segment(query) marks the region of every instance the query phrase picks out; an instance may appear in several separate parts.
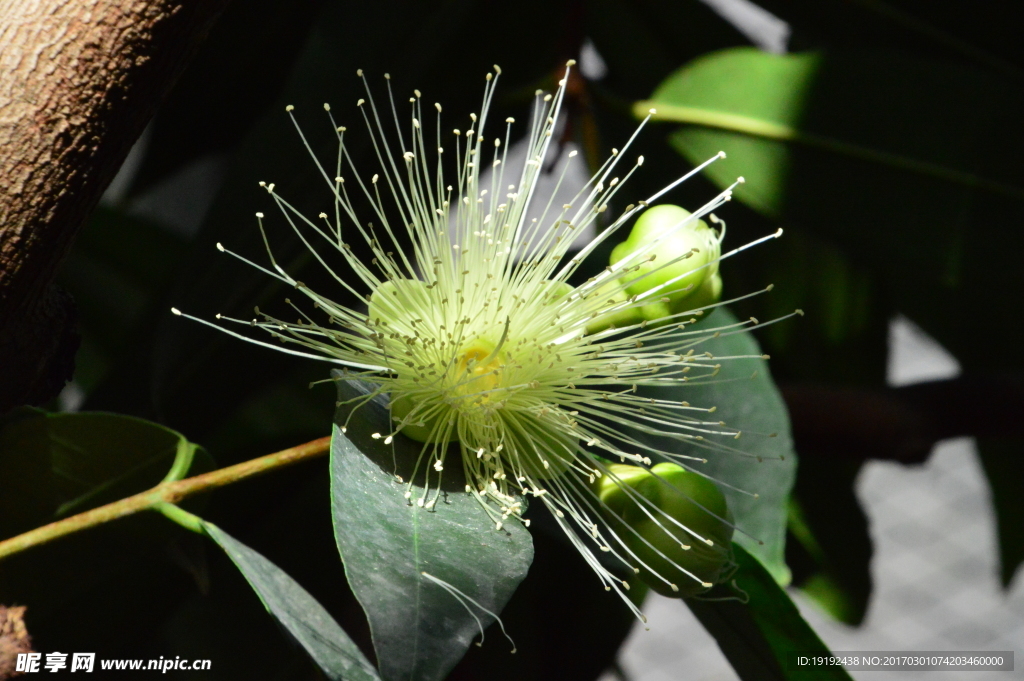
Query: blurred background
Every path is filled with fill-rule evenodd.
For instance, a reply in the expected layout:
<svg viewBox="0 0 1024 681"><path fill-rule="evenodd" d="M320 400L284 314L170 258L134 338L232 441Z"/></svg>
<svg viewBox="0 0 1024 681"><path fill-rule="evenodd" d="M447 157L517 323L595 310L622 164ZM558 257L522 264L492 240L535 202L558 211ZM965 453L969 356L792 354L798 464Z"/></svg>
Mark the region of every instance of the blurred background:
<svg viewBox="0 0 1024 681"><path fill-rule="evenodd" d="M694 209L739 175L748 179L725 210L729 248L784 227L785 237L722 264L727 298L775 284L774 292L735 305L737 315L771 319L802 307L807 316L757 334L790 410L800 467L790 507L786 557L800 609L833 650L1009 650L1024 638L1024 595L1018 568L1024 557L1024 354L1024 267L1024 171L1024 44L1016 36L1024 10L1016 4L879 0L555 0L344 3L333 0L253 0L232 5L137 144L62 268L61 282L81 308L82 338L75 377L53 409L115 411L159 421L203 445L222 466L325 435L331 426L333 387L306 387L323 376L323 367L250 347L169 315L171 304L200 317L280 310L284 295L267 278L216 253L216 241L255 259L263 252L253 213L273 209L257 181L276 182L279 194L315 215L327 198L283 108L292 103L314 149L332 150L333 133L320 108L327 100L342 124L361 125L352 105L363 93L355 69L444 104L446 121L461 121L478 106L483 76L495 62L504 69L496 109L525 122L535 88L552 89L567 58L581 62L568 93L560 144L596 165L635 131L636 111L659 110L635 148L648 159L630 188L630 197L646 196L722 149L729 157L667 198ZM289 645L225 557L153 518L137 518L16 557L0 565L0 602L32 603L28 621L39 650L94 649L110 656L177 655L219 660L208 678L317 679L302 651ZM646 606L653 631L638 630L622 605L595 593L593 576L566 546L537 532L538 559L503 616L521 651L512 659L501 645L472 650L452 679L735 679L711 639L682 604L652 596ZM313 462L221 491L204 502L204 516L263 553L307 587L372 655L365 620L347 588L332 537L324 465ZM268 234L279 260L314 288L323 278L280 224ZM76 564L75 583L62 580L59 565ZM369 151L353 134L353 156Z"/></svg>

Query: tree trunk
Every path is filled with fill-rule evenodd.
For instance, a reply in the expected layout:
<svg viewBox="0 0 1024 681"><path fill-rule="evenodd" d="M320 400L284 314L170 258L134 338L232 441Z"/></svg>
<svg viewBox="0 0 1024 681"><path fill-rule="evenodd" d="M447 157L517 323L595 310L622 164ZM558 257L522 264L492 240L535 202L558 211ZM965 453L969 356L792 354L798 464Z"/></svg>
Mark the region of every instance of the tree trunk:
<svg viewBox="0 0 1024 681"><path fill-rule="evenodd" d="M53 276L76 234L162 99L166 95L228 0L0 0L0 414L21 403L40 403L53 397L70 377L77 340L74 305L69 296L53 287Z"/></svg>

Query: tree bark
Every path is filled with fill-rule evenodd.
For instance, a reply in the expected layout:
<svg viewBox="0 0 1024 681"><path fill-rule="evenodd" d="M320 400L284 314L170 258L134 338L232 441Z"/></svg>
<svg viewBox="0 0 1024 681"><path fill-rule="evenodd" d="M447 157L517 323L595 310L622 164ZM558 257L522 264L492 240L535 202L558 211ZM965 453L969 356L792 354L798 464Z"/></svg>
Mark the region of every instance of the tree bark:
<svg viewBox="0 0 1024 681"><path fill-rule="evenodd" d="M42 402L54 396L70 376L77 344L76 315L71 297L53 287L53 278L76 233L98 201L141 131L229 0L0 0L0 414L19 404Z"/></svg>

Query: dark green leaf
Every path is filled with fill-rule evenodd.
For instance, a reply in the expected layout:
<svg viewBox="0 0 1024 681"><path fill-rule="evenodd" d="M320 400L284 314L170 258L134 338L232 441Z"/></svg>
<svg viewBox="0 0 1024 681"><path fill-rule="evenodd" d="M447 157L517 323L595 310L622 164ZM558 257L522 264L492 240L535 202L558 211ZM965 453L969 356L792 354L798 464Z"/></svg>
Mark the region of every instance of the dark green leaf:
<svg viewBox="0 0 1024 681"><path fill-rule="evenodd" d="M790 598L760 563L740 546L734 543L734 551L738 566L734 579L735 588L717 586L708 599L688 599L686 603L716 641L742 681L850 681L850 675L841 667L813 668L794 666L789 658L792 654L827 655L829 650L802 617ZM746 604L737 599L715 601L711 598L736 596L738 591L748 599Z"/></svg>
<svg viewBox="0 0 1024 681"><path fill-rule="evenodd" d="M386 681L438 681L463 657L479 628L493 622L492 613L499 613L525 576L534 555L530 533L515 519L507 520L500 531L483 507L465 489L462 479L444 485L435 508L429 510L415 503L424 496L423 488L396 480L395 465L411 479L404 467L417 458L422 445L396 435L393 450L371 434L391 432L387 410L377 401L355 411L347 434L341 431L348 415L344 406L340 409L332 440L331 473L335 534L349 583L368 616L382 676ZM445 588L423 576L427 572L480 604L464 603ZM340 400L345 401L358 394L346 381L339 381ZM434 477L430 495L438 489ZM455 463L447 469L460 469Z"/></svg>
<svg viewBox="0 0 1024 681"><path fill-rule="evenodd" d="M662 77L683 62L713 50L749 44L748 40L732 25L723 19L710 7L702 3L661 0L634 2L627 0L597 0L587 3L587 35L594 43L609 71L597 85L600 90L611 90L621 97L640 97L651 91ZM607 140L615 147L622 141ZM623 133L628 134L633 130L627 129Z"/></svg>
<svg viewBox="0 0 1024 681"><path fill-rule="evenodd" d="M199 545L180 535L154 514L138 514L13 555L0 564L0 602L30 604L32 632L42 640L65 641L77 635L104 646L141 630L154 631L167 604L202 580L204 565L202 554L190 551ZM142 419L102 413L51 414L27 409L8 415L0 425L0 539L56 521L59 516L76 513L151 488L172 473L175 478L212 469L210 458L179 434Z"/></svg>
<svg viewBox="0 0 1024 681"><path fill-rule="evenodd" d="M204 531L220 545L246 578L267 609L302 646L331 681L378 681L380 678L375 669L345 632L322 606L304 589L287 574L259 553L238 541L211 523L203 522Z"/></svg>
<svg viewBox="0 0 1024 681"><path fill-rule="evenodd" d="M672 144L691 161L702 161L722 149L729 157L710 166L708 175L721 187L742 175L748 179L735 196L762 212L830 239L854 259L883 270L898 296L896 306L934 333L950 325L946 298L923 292L930 290L963 291L968 301L984 293L965 289L976 282L1018 284L1017 268L974 270L1015 249L1020 236L1010 229L987 230L988 240L971 239L971 230L990 224L992 214L1000 215L1003 225L1024 218L1024 190L1012 151L1024 145L1017 121L1024 112L1024 94L1019 87L970 70L888 54L770 55L738 48L697 59L666 80L653 97L661 118L694 124L673 133ZM986 215L971 209L986 205ZM636 107L645 111L651 102Z"/></svg>
<svg viewBox="0 0 1024 681"><path fill-rule="evenodd" d="M53 520L55 510L58 503L54 476L49 454L47 423L44 412L26 407L17 409L0 419L0 478L3 482L4 491L0 496L0 538L11 537Z"/></svg>
<svg viewBox="0 0 1024 681"><path fill-rule="evenodd" d="M1004 95L1005 83L964 69L887 54L816 54L771 55L744 47L700 57L670 76L655 92L650 101L638 103L636 113L644 116L650 107L657 107L656 119L705 126L718 133L707 137L705 128L691 130L673 142L693 162L704 161L720 149L706 153L721 141L731 142L746 136L757 144L739 147L738 153L708 169L719 185L729 184L739 175L751 175L766 186L753 189L741 188L736 195L745 200L756 190L762 210L781 213L784 198L781 194L790 171L787 145L763 146L760 140L778 140L822 150L845 162L863 162L924 177L954 186L969 187L1019 199L1024 198L1024 185L1004 169L981 166L988 153L978 143L983 127L1002 118L1001 106L1020 111L1019 97ZM973 130L975 135L963 136L964 130ZM942 109L942 117L929 115Z"/></svg>
<svg viewBox="0 0 1024 681"><path fill-rule="evenodd" d="M506 646L489 642L481 647L472 646L450 677L454 679L485 679L489 681L562 681L569 679L597 679L614 664L620 647L637 625L637 619L616 593L603 590L593 571L554 520L543 504L534 504L530 510L531 523L530 530L535 545L535 558L525 579L516 590L515 596L501 613L506 628L514 637L519 651L511 656ZM634 577L627 595L639 607L647 592L645 585Z"/></svg>
<svg viewBox="0 0 1024 681"><path fill-rule="evenodd" d="M16 418L9 419L0 432L0 465L40 468L34 476L12 475L13 481L49 479L35 494L24 496L47 501L50 516L35 517L33 521L37 525L52 520L56 516L79 512L150 488L166 477L172 468L174 479L212 469L212 462L206 453L177 433L152 422L122 415L90 412L53 414L26 411ZM3 498L16 505L24 503L23 496L4 494ZM2 513L6 532L8 519L22 515L12 508L12 514ZM41 473L44 465L49 474Z"/></svg>

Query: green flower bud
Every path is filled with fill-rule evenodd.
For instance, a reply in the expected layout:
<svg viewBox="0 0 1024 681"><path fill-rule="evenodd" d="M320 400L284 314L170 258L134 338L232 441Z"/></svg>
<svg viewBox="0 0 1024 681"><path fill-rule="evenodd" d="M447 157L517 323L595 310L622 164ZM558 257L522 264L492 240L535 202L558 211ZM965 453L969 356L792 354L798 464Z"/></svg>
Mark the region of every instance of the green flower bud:
<svg viewBox="0 0 1024 681"><path fill-rule="evenodd" d="M721 296L721 280L718 274L718 259L720 255L720 235L702 220L692 220L681 226L692 214L688 211L675 205L660 205L648 209L637 220L628 238L613 249L610 260L613 265L627 258L656 239L661 240L648 254L640 258L635 270L627 275L631 281L625 289L631 295L640 295L660 286L665 287L650 297L653 303L641 308L644 317L652 321L661 317L716 303ZM667 297L669 302L660 302Z"/></svg>
<svg viewBox="0 0 1024 681"><path fill-rule="evenodd" d="M660 594L672 597L688 597L701 593L719 580L729 560L732 534L732 518L723 495L713 482L674 463L660 463L648 470L637 466L609 464L610 472L620 480L618 484L607 474L595 482L596 493L604 504L612 528L643 565L638 565L640 579ZM624 490L626 485L650 503L646 504ZM685 530L668 518L684 526Z"/></svg>

